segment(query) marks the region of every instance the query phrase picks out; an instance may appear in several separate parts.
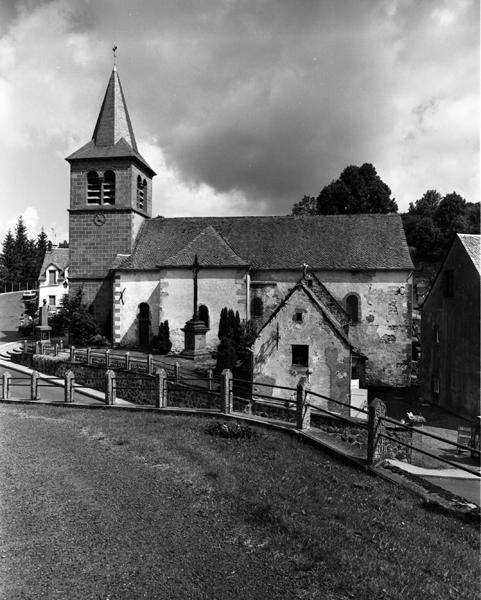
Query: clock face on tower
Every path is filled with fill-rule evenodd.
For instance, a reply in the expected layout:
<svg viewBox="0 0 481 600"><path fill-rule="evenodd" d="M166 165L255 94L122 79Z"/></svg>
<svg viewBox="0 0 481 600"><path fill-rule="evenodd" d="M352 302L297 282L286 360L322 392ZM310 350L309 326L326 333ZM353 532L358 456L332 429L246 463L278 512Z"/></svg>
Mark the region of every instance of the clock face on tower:
<svg viewBox="0 0 481 600"><path fill-rule="evenodd" d="M106 218L104 214L102 213L96 213L93 220L94 224L98 226L101 226L105 224Z"/></svg>

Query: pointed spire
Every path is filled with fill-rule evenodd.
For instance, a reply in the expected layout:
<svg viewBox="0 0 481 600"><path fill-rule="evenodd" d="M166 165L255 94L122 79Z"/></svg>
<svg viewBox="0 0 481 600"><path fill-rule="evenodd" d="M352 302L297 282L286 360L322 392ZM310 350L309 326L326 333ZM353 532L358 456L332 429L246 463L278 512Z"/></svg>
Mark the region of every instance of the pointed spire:
<svg viewBox="0 0 481 600"><path fill-rule="evenodd" d="M131 122L122 88L115 64L115 54L116 46L114 46L114 65L93 134L92 139L96 146L114 146L122 137L137 152L137 146Z"/></svg>

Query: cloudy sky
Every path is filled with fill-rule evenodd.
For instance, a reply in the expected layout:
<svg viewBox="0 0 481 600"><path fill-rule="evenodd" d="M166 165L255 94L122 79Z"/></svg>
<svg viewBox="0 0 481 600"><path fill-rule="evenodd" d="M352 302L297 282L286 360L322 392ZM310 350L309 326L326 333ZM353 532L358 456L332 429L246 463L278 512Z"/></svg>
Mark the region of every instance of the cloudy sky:
<svg viewBox="0 0 481 600"><path fill-rule="evenodd" d="M432 187L444 194L455 190L471 201L479 201L479 0L0 0L0 162L2 174L0 236L23 214L32 235L43 226L51 238L61 241L68 236L69 166L63 159L90 139L112 67L112 45L117 43L117 64L140 151L158 174L154 181L154 215L224 215L289 214L293 204L305 194L315 195L348 165L372 162L403 210Z"/></svg>

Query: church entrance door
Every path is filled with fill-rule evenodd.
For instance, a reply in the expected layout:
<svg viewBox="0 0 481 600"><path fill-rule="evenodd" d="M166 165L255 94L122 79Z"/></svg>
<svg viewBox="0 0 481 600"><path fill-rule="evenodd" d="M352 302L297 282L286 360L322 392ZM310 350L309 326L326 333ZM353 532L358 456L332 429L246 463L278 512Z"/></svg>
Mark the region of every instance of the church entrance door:
<svg viewBox="0 0 481 600"><path fill-rule="evenodd" d="M139 327L139 346L144 347L150 345L150 306L146 303L141 303L139 306L139 313L138 317Z"/></svg>

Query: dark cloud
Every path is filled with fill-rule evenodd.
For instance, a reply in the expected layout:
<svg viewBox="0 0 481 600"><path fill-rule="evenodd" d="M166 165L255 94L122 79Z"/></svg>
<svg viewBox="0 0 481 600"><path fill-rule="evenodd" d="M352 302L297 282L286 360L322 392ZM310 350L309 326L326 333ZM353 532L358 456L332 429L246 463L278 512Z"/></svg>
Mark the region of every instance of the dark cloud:
<svg viewBox="0 0 481 600"><path fill-rule="evenodd" d="M111 45L118 44L118 67L138 142L144 142L159 176L156 180L156 210L164 214L162 193L169 195L168 214L176 210L175 193L185 193L187 198L178 202L188 212L198 184L198 215L203 206L225 211L285 213L305 194L315 195L348 165L372 162L404 208L429 188L439 188L442 193L455 189L470 199L468 190L479 190L478 162L479 4L477 0L207 0L80 1L72 0L0 2L8 33L0 39L0 87L4 83L9 110L2 123L3 145L17 144L43 152L50 143L51 174L68 176L62 158L90 139L112 65ZM51 199L47 190L37 190L45 211L65 212L65 193ZM19 173L10 180L22 181L24 162L10 151L9 168ZM217 205L214 191L223 196Z"/></svg>

